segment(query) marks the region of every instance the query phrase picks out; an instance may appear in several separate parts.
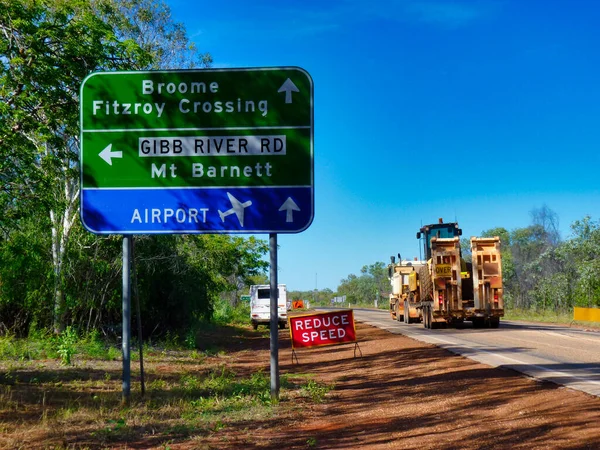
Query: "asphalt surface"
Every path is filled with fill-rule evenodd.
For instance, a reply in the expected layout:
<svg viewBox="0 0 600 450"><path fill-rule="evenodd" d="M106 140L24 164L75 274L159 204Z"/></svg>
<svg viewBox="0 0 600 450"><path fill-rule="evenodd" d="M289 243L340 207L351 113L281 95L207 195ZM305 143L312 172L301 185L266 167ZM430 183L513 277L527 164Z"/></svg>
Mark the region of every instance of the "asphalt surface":
<svg viewBox="0 0 600 450"><path fill-rule="evenodd" d="M461 329L451 327L432 330L424 329L422 324L406 324L392 320L388 312L381 310L354 309L354 316L357 321L381 328L396 334L401 334L420 341L429 343L491 366L512 369L537 379L549 381L596 396L600 396L600 332L590 331L562 326L501 320L499 329L473 329L468 321Z"/></svg>

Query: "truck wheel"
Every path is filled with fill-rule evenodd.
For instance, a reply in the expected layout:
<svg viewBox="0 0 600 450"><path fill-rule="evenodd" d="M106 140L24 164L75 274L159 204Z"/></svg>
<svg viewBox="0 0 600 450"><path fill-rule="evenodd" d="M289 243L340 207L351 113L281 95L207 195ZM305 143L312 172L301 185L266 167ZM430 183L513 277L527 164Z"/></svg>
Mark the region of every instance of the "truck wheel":
<svg viewBox="0 0 600 450"><path fill-rule="evenodd" d="M279 328L281 329L285 329L286 325L285 322L280 322L279 324Z"/></svg>
<svg viewBox="0 0 600 450"><path fill-rule="evenodd" d="M500 318L498 317L491 317L489 320L490 328L499 328L500 320Z"/></svg>
<svg viewBox="0 0 600 450"><path fill-rule="evenodd" d="M433 311L431 307L429 307L428 310L428 328L430 329L434 329L438 328L438 323L433 320Z"/></svg>
<svg viewBox="0 0 600 450"><path fill-rule="evenodd" d="M404 321L404 316L400 314L400 303L401 302L397 301L395 307L396 315L396 319L399 323L400 322Z"/></svg>
<svg viewBox="0 0 600 450"><path fill-rule="evenodd" d="M254 322L252 324L254 330L257 330L258 328L258 323Z"/></svg>

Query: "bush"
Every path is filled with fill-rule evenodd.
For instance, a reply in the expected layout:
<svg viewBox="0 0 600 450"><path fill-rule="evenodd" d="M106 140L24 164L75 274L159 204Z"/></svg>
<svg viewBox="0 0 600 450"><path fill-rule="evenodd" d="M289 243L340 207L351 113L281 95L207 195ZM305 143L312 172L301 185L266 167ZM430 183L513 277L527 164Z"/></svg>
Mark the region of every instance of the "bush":
<svg viewBox="0 0 600 450"><path fill-rule="evenodd" d="M76 353L76 344L78 340L78 337L76 332L71 326L67 326L65 330L58 336L57 341L56 350L61 359L61 364L66 365L71 365L72 356Z"/></svg>
<svg viewBox="0 0 600 450"><path fill-rule="evenodd" d="M238 303L234 308L228 300L220 299L215 304L213 315L213 321L218 324L223 325L245 325L249 323L250 313L250 305L245 302Z"/></svg>

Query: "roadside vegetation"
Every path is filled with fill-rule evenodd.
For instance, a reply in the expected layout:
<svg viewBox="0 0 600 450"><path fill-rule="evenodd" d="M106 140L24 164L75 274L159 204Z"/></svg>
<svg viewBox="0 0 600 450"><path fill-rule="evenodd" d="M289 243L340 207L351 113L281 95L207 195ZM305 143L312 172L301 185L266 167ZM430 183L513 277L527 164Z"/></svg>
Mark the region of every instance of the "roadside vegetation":
<svg viewBox="0 0 600 450"><path fill-rule="evenodd" d="M271 401L268 350L268 330L253 331L247 320L249 311L247 305L239 305L215 323L207 323L192 334L182 336L172 335L144 343L145 395L141 396L141 384L138 353L132 350L132 400L126 408L122 403L120 344L102 339L94 332L81 336L69 327L57 336L52 333L40 334L24 339L9 335L0 336L0 416L5 418L0 422L0 448L29 448L43 443L50 448L68 448L76 442L77 448L94 448L136 442L151 446L168 445L173 439L219 439L219 432L239 427L248 430L258 423L269 420L291 420L294 414L309 405L324 402L332 387L319 382L310 373L282 374L280 378L280 396L277 404ZM263 350L264 364L256 364L256 352ZM245 360L249 359L255 363L249 368ZM22 433L22 426L27 427L28 433Z"/></svg>
<svg viewBox="0 0 600 450"><path fill-rule="evenodd" d="M48 332L63 336L62 356L69 358L68 332L86 337L96 330L103 339L114 339L120 334L122 285L122 238L118 236L96 236L83 229L79 217L80 168L79 87L89 74L96 71L204 68L212 65L211 54L200 52L189 39L183 25L173 21L167 4L152 0L0 0L0 333L20 337L43 335ZM187 333L221 313L214 310L222 300L229 300L230 306L235 307L242 292L246 294L248 285L264 279L268 244L260 239L213 235L169 236L135 236L133 295L134 320L141 317L144 334L156 338Z"/></svg>

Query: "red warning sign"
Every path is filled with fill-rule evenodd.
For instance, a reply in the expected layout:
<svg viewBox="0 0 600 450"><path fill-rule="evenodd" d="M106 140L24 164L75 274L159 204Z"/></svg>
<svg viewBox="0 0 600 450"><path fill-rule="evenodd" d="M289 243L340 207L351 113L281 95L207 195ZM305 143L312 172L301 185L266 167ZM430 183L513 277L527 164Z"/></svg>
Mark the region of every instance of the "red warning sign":
<svg viewBox="0 0 600 450"><path fill-rule="evenodd" d="M302 309L304 308L304 304L303 300L295 300L293 301L292 302L292 309Z"/></svg>
<svg viewBox="0 0 600 450"><path fill-rule="evenodd" d="M308 315L294 316L288 318L292 344L292 348L308 347L337 344L351 342L356 342L356 335L352 309L339 311L312 314Z"/></svg>

